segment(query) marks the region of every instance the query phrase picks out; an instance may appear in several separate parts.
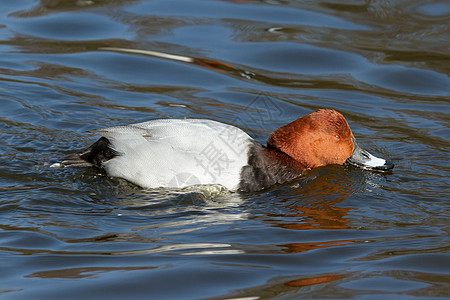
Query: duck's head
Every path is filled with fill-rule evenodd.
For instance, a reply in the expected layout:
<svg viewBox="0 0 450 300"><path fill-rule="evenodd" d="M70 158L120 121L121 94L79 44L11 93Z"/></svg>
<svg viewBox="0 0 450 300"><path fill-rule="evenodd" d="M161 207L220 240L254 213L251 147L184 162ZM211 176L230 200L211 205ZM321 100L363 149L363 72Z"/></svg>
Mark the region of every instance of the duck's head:
<svg viewBox="0 0 450 300"><path fill-rule="evenodd" d="M376 157L359 147L353 134L344 116L335 110L321 109L302 117L301 117L273 132L267 142L268 147L276 149L288 155L300 163L306 168L310 169L331 164L337 164L341 165L347 162L352 165L366 169L386 171L385 170L393 169L394 165L381 158Z"/></svg>

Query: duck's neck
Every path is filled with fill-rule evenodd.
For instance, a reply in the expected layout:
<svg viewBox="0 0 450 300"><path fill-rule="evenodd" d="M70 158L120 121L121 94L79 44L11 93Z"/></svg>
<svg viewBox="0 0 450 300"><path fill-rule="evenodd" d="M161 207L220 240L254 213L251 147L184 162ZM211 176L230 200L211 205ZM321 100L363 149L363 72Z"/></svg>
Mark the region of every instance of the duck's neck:
<svg viewBox="0 0 450 300"><path fill-rule="evenodd" d="M301 175L306 168L304 165L296 161L286 154L272 147L267 147L255 142L250 148L248 155L248 165L244 166L241 171L241 180L239 184L239 190L243 192L262 190L276 184L281 184L294 179Z"/></svg>

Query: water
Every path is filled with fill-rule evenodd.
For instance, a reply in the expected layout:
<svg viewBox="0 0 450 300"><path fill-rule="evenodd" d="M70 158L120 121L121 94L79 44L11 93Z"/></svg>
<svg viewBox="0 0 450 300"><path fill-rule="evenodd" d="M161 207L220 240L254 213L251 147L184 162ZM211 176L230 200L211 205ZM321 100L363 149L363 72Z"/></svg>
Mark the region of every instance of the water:
<svg viewBox="0 0 450 300"><path fill-rule="evenodd" d="M91 1L24 0L1 2L0 49L0 298L5 299L156 299L293 298L414 299L449 298L449 273L448 203L450 92L448 43L450 4L442 1ZM314 170L299 180L261 192L246 194L228 193L214 186L204 191L144 190L93 169L50 169L48 163L94 142L98 138L87 130L164 117L208 118L239 126L263 143L271 131L300 116L324 107L337 109L346 116L360 145L377 155L394 161L397 167L390 173L375 173L344 166L329 166ZM110 48L138 49L186 57L188 62L166 57L129 53Z"/></svg>

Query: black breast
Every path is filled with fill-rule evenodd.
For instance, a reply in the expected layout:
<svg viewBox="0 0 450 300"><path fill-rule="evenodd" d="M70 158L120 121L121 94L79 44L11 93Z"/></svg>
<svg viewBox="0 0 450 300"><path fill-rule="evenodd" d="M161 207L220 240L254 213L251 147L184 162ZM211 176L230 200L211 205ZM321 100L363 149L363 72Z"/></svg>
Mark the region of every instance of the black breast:
<svg viewBox="0 0 450 300"><path fill-rule="evenodd" d="M271 149L255 142L250 148L248 155L248 165L244 166L241 171L241 178L238 190L242 192L258 191L269 187L276 184L281 184L300 176L304 167L289 156L275 149Z"/></svg>

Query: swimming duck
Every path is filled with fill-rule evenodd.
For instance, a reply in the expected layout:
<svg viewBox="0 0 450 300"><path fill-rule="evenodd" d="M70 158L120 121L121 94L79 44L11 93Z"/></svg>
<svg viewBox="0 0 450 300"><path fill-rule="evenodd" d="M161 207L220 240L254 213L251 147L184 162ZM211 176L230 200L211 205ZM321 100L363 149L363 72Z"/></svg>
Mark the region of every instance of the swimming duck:
<svg viewBox="0 0 450 300"><path fill-rule="evenodd" d="M159 119L140 123L94 130L93 132L102 136L98 141L80 153L69 155L59 165L65 166L94 166L105 170L109 176L122 178L144 188L179 188L200 184L219 184L231 191L249 192L261 190L277 184L281 184L299 177L304 171L331 164L341 165L346 163L366 169L385 171L394 168L393 164L376 157L359 147L353 134L344 116L335 110L320 109L280 127L271 134L265 146L257 142L239 128L212 120L202 119Z"/></svg>

